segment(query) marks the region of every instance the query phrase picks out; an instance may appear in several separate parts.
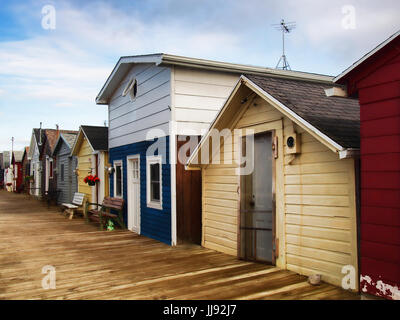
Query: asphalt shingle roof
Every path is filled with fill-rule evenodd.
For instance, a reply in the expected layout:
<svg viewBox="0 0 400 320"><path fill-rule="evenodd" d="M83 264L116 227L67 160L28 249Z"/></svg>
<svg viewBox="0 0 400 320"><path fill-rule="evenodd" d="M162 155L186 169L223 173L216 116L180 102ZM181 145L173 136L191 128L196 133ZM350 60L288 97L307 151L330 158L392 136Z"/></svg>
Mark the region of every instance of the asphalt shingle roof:
<svg viewBox="0 0 400 320"><path fill-rule="evenodd" d="M339 85L322 83L317 82L251 75L244 75L250 80L309 123L343 147L348 148L360 148L360 107L357 99L342 97L327 97L325 93L324 89L335 87L340 87Z"/></svg>
<svg viewBox="0 0 400 320"><path fill-rule="evenodd" d="M74 132L76 133L61 133L62 136L65 140L66 141L70 148L72 148L72 146L73 146L77 136L78 132Z"/></svg>
<svg viewBox="0 0 400 320"><path fill-rule="evenodd" d="M107 151L108 149L108 127L100 126L83 126L85 125L81 126L81 127L94 150L99 151Z"/></svg>

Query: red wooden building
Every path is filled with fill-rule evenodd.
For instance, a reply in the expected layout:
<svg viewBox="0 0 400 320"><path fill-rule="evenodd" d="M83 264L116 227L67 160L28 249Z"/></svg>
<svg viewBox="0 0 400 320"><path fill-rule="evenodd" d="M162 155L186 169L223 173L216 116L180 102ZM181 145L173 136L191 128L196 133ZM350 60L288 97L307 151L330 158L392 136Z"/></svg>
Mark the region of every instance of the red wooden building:
<svg viewBox="0 0 400 320"><path fill-rule="evenodd" d="M23 183L24 181L23 176L22 163L23 151L15 151L12 153L13 177L14 182L13 185L13 191L18 193L23 191Z"/></svg>
<svg viewBox="0 0 400 320"><path fill-rule="evenodd" d="M385 297L391 299L400 299L400 30L335 78L335 82L346 85L348 96L358 97L360 105L361 163L361 181L360 270L360 287L362 292Z"/></svg>

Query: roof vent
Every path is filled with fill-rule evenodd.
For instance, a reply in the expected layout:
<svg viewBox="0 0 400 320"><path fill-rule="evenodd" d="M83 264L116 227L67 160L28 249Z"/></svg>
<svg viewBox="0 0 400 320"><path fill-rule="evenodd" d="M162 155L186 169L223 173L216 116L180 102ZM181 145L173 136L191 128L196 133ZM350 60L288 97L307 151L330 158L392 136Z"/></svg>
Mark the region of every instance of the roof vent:
<svg viewBox="0 0 400 320"><path fill-rule="evenodd" d="M324 90L327 97L347 97L347 92L343 88L337 87L333 87L325 89Z"/></svg>

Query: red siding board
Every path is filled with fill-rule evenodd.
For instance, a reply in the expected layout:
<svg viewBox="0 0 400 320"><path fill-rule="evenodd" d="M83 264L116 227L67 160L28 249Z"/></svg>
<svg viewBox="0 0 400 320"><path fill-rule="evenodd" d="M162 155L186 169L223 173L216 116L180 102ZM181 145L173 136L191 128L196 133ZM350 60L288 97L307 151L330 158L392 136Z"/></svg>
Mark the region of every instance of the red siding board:
<svg viewBox="0 0 400 320"><path fill-rule="evenodd" d="M399 97L388 100L375 102L368 104L363 104L360 109L360 113L361 127L363 126L365 121L396 116L400 116L400 98Z"/></svg>
<svg viewBox="0 0 400 320"><path fill-rule="evenodd" d="M359 91L359 100L361 106L365 103L368 103L385 100L393 98L396 98L400 96L400 81L393 81L393 82L377 85L373 87L369 88L361 89Z"/></svg>
<svg viewBox="0 0 400 320"><path fill-rule="evenodd" d="M396 60L393 60L388 63L380 68L376 70L367 77L358 82L358 89L370 87L392 81L396 80L400 80L400 62Z"/></svg>
<svg viewBox="0 0 400 320"><path fill-rule="evenodd" d="M373 137L365 138L361 139L361 145L360 147L361 155L371 154L394 153L400 153L400 135L394 135L392 136L387 136Z"/></svg>
<svg viewBox="0 0 400 320"><path fill-rule="evenodd" d="M394 208L400 208L400 189L361 189L361 204L364 206L378 206Z"/></svg>
<svg viewBox="0 0 400 320"><path fill-rule="evenodd" d="M400 251L400 228L391 226L379 225L361 223L361 235L362 241L368 241L373 242L384 243L390 245L397 245Z"/></svg>
<svg viewBox="0 0 400 320"><path fill-rule="evenodd" d="M363 257L368 258L384 261L390 263L396 263L400 264L400 246L392 245L384 243L373 242L367 241L361 241L361 250Z"/></svg>
<svg viewBox="0 0 400 320"><path fill-rule="evenodd" d="M387 171L389 170L378 172L367 171L364 164L363 170L366 170L361 172L361 189L400 189L400 171ZM378 164L374 167L378 170L380 169L385 170L385 164L381 165L382 164ZM370 166L373 167L374 163ZM394 164L397 165L399 164Z"/></svg>
<svg viewBox="0 0 400 320"><path fill-rule="evenodd" d="M361 160L361 168L362 172L372 171L376 172L377 171L395 171L395 177L400 177L396 173L396 171L400 171L400 153L379 153L377 154L364 154ZM379 176L374 175L373 178L376 179L381 180ZM389 182L393 179L389 176L384 179L389 178ZM396 187L400 187L400 184L397 184L396 183ZM391 188L389 185L387 188ZM400 179L399 182L400 183Z"/></svg>
<svg viewBox="0 0 400 320"><path fill-rule="evenodd" d="M361 138L368 137L381 136L396 135L400 135L400 116L392 117L387 118L383 118L367 121L362 122L360 130L360 134Z"/></svg>
<svg viewBox="0 0 400 320"><path fill-rule="evenodd" d="M385 282L395 285L400 283L400 265L395 263L391 263L370 258L366 257L361 257L361 275L367 275L372 276L376 279L381 279Z"/></svg>
<svg viewBox="0 0 400 320"><path fill-rule="evenodd" d="M361 210L362 223L366 224L387 225L387 226L400 227L400 208L387 208L383 207L363 206Z"/></svg>

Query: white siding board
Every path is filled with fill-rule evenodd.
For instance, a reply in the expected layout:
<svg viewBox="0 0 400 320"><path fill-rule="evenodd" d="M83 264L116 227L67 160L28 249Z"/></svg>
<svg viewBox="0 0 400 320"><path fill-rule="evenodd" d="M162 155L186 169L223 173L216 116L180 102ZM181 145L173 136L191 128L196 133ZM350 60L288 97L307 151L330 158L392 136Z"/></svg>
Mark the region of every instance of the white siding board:
<svg viewBox="0 0 400 320"><path fill-rule="evenodd" d="M170 110L168 109L161 112L154 113L147 117L141 119L137 121L131 121L124 124L118 127L114 127L109 130L109 140L111 141L116 138L122 136L146 129L150 129L156 127L161 124L165 123L167 121L170 114Z"/></svg>
<svg viewBox="0 0 400 320"><path fill-rule="evenodd" d="M170 90L171 84L171 70L167 67L161 67L149 64L139 64L132 67L114 94L109 105L109 147L112 148L145 140L147 132L154 128L160 129L164 131L166 135L169 134L169 122L171 118L170 106L171 102ZM132 76L136 77L138 84L137 98L131 102L129 96L122 97L122 93L127 83Z"/></svg>
<svg viewBox="0 0 400 320"><path fill-rule="evenodd" d="M225 102L238 80L240 75L225 72L193 69L176 66L174 70L174 98L175 104L174 106L177 124L177 133L182 135L189 134L194 134L201 135L209 126Z"/></svg>

